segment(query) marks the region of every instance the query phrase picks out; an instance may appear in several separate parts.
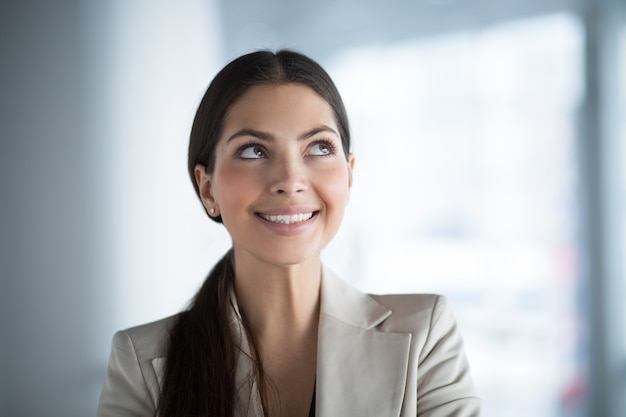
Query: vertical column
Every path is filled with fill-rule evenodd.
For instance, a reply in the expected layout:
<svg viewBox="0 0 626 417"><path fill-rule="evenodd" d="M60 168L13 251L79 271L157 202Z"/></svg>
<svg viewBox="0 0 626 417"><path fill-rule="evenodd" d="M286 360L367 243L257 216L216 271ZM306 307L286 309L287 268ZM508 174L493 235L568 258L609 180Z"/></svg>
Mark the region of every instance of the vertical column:
<svg viewBox="0 0 626 417"><path fill-rule="evenodd" d="M586 276L587 285L582 294L588 303L590 362L588 416L623 417L626 409L625 390L624 310L623 306L624 290L624 255L623 216L624 204L623 137L620 137L619 126L624 109L620 110L619 85L624 82L624 73L620 71L619 59L620 53L619 36L624 27L624 3L618 0L589 1L585 2L584 16L587 32L585 56L586 72L586 104L582 116L583 125L580 150L583 184L583 205L586 209L585 216L587 227L583 229L583 238L587 253Z"/></svg>

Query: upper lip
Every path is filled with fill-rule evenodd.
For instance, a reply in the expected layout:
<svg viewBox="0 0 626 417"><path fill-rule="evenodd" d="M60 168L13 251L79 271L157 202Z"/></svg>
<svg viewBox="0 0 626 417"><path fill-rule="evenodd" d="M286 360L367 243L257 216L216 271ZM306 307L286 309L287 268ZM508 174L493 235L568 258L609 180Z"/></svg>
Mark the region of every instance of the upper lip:
<svg viewBox="0 0 626 417"><path fill-rule="evenodd" d="M316 208L311 206L289 206L283 207L272 208L254 211L259 214L274 216L279 215L288 215L303 214L314 213L320 210Z"/></svg>

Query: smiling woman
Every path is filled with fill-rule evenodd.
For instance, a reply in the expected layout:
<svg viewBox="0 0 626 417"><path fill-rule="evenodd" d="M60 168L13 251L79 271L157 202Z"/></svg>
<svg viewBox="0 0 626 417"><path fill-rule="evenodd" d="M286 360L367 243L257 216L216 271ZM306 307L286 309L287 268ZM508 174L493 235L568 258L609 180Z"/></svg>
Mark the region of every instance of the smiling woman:
<svg viewBox="0 0 626 417"><path fill-rule="evenodd" d="M216 209L211 216L220 215L233 241L233 245L238 261L248 265L248 259L274 265L297 265L312 259L325 247L336 233L341 222L351 183L352 155L344 153L332 109L312 88L296 84L279 85L260 85L252 87L232 105L225 120L222 135L218 141L213 172L208 173L205 165L197 164L194 171L202 200L207 210Z"/></svg>
<svg viewBox="0 0 626 417"><path fill-rule="evenodd" d="M261 51L242 56L226 66L213 80L199 106L191 133L188 166L193 184L210 218L224 224L232 240L232 249L216 264L188 309L176 316L116 333L97 416L304 416L321 415L362 416L366 415L423 416L478 416L480 412L456 322L445 297L430 295L403 295L381 296L364 294L346 284L320 262L320 251L331 241L341 224L351 187L354 158L351 152L347 118L341 98L328 74L313 60L292 51Z"/></svg>

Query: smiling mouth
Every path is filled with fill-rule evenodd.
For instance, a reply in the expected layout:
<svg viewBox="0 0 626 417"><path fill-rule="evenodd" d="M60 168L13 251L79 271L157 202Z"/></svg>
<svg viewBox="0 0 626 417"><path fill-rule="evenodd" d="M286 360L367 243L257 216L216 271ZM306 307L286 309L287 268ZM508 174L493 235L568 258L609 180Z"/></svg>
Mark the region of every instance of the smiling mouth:
<svg viewBox="0 0 626 417"><path fill-rule="evenodd" d="M319 212L311 212L309 213L302 213L290 215L268 215L261 213L257 213L258 216L265 220L273 223L286 224L288 225L303 222L309 220Z"/></svg>

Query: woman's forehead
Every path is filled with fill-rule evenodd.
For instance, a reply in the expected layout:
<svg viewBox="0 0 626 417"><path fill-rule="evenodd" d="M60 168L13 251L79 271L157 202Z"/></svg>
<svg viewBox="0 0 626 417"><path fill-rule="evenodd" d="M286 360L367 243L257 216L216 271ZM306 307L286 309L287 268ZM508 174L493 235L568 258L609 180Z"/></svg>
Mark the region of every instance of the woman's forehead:
<svg viewBox="0 0 626 417"><path fill-rule="evenodd" d="M245 128L249 129L270 130L275 128L284 129L305 129L321 124L330 126L336 130L335 114L329 103L310 87L299 84L263 84L251 87L231 106L225 117L223 136L228 136L234 130Z"/></svg>

